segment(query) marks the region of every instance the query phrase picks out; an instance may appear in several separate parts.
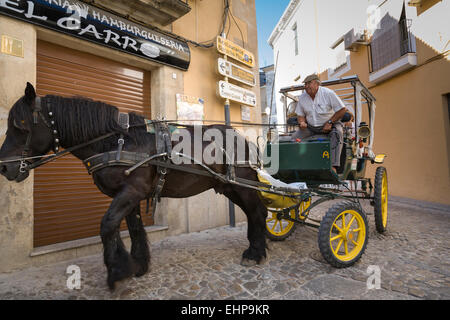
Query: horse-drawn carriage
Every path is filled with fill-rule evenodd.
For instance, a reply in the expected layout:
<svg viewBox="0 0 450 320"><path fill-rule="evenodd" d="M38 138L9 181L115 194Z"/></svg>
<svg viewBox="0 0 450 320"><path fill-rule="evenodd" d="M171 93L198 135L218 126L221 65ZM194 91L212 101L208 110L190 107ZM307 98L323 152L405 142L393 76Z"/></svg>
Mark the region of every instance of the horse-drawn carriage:
<svg viewBox="0 0 450 320"><path fill-rule="evenodd" d="M374 207L374 213L376 230L381 233L385 231L387 226L387 207L388 197L387 170L381 166L377 167L373 183L365 174L368 164L383 163L385 154L375 155L372 150L374 139L375 99L368 89L354 76L335 80L323 81L321 85L334 87L350 111L343 118L344 136L340 164L335 172L332 168L330 158L332 145L328 136L319 134L302 140L291 138L295 129L296 119L293 113L297 99L291 92L303 90L305 86L294 86L281 89L287 119L284 132L280 134L273 132L275 137L267 143L266 153L270 158L271 152L278 152L279 166L278 172L272 176L288 185L304 182L298 198L262 193L263 201L269 212L266 222L266 234L269 239L276 241L285 239L290 236L299 223L319 228L319 248L324 258L335 267L343 267L351 265L359 259L365 250L368 237L368 228L366 215L358 199L369 199ZM328 209L321 221L310 217L309 214L312 209L326 200L347 199ZM264 180L269 183L270 178L266 176ZM364 113L363 103L368 107ZM278 181L271 182L280 186ZM288 100L293 100L289 105Z"/></svg>
<svg viewBox="0 0 450 320"><path fill-rule="evenodd" d="M365 177L366 165L370 163L383 163L384 155L375 156L372 150L374 131L375 99L355 76L335 81L324 81L322 85L351 85L351 88L341 87L336 89L344 94L343 101L352 100L354 105L354 133L351 125L346 126L341 165L336 174L330 167L331 146L328 137L314 137L300 141L291 141L288 124L285 132L266 142L266 155L278 152L279 170L271 175L267 174L262 165L254 166L265 162L251 163L249 153L252 144L237 133L237 140L243 141L246 155L240 164L236 154L230 154L224 146L229 139L228 131L236 131L231 127L222 125L192 126L161 120L147 120L137 114L122 114L115 107L80 97L70 98L55 96L37 97L34 87L28 83L23 97L16 102L9 113L7 136L0 150L0 173L11 181L21 182L27 178L30 170L69 153L82 160L100 191L114 199L101 222L100 233L104 248L104 259L108 274L107 284L113 289L115 282L132 275L141 276L148 271L150 257L146 234L141 220L140 201L153 198L153 204L161 197L186 198L210 189L223 194L242 209L248 220L248 238L250 245L242 254L242 264L249 265L262 262L266 256L266 236L273 240L283 240L292 233L297 223L319 227L319 247L325 259L335 267L350 266L359 259L365 250L368 234L367 217L358 199L370 199L375 207L376 230L383 232L387 225L387 176L385 167L377 168L374 181ZM347 199L328 210L319 226L309 215L310 210L319 204L332 199ZM210 163L180 151L179 144L188 142L189 147L200 145L200 154L213 150L218 163ZM120 238L119 225L126 218L132 244L130 255ZM281 89L286 98L296 100L289 92L304 89L299 86ZM181 141L174 142L170 137L177 129L186 132ZM205 145L205 134L221 134L221 138ZM363 115L362 106L367 103L368 115ZM359 186L353 192L347 181ZM196 132L200 132L200 143L195 140ZM224 145L210 148L220 140ZM237 143L232 135L232 145Z"/></svg>

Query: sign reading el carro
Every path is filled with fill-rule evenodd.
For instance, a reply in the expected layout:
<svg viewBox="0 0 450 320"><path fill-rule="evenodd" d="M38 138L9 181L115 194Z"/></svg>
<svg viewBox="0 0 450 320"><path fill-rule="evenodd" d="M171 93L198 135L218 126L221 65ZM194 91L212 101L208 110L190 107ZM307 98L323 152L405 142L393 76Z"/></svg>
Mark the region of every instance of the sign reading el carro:
<svg viewBox="0 0 450 320"><path fill-rule="evenodd" d="M220 97L251 106L256 106L256 97L255 93L251 91L232 84L225 81L219 81L218 89Z"/></svg>
<svg viewBox="0 0 450 320"><path fill-rule="evenodd" d="M256 82L255 76L252 71L241 67L235 64L225 60L221 58L218 58L218 70L221 75L225 76L230 78L241 82L251 86L255 86Z"/></svg>
<svg viewBox="0 0 450 320"><path fill-rule="evenodd" d="M86 40L147 59L179 68L187 71L190 61L190 51L187 43L171 37L167 35L134 23L110 13L76 0L0 0L0 14L5 15Z"/></svg>
<svg viewBox="0 0 450 320"><path fill-rule="evenodd" d="M221 53L226 55L240 62L245 64L250 67L254 67L255 62L254 57L252 53L246 50L230 41L219 36L217 38L217 50Z"/></svg>

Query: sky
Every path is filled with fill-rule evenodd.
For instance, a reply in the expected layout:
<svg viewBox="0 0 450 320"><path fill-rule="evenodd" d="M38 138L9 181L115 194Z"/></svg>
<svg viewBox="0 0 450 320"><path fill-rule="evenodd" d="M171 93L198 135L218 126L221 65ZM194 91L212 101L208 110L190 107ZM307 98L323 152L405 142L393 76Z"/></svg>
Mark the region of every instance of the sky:
<svg viewBox="0 0 450 320"><path fill-rule="evenodd" d="M259 67L263 67L274 63L273 51L267 41L274 28L278 22L290 1L291 0L255 0L258 38L258 43Z"/></svg>

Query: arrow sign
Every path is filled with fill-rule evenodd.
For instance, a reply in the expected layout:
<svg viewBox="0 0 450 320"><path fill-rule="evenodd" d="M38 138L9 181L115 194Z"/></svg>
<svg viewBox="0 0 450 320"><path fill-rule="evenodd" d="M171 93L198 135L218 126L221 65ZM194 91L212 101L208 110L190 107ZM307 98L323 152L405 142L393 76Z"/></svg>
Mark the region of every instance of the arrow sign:
<svg viewBox="0 0 450 320"><path fill-rule="evenodd" d="M217 35L217 50L221 53L226 55L240 62L245 64L250 67L254 67L254 62L255 62L253 54L239 46L228 40Z"/></svg>
<svg viewBox="0 0 450 320"><path fill-rule="evenodd" d="M221 75L228 77L246 84L250 86L255 86L256 82L255 76L252 71L239 66L235 64L225 60L219 57L218 62L218 70Z"/></svg>
<svg viewBox="0 0 450 320"><path fill-rule="evenodd" d="M256 94L251 91L229 83L224 81L219 81L218 89L220 97L251 106L256 107Z"/></svg>

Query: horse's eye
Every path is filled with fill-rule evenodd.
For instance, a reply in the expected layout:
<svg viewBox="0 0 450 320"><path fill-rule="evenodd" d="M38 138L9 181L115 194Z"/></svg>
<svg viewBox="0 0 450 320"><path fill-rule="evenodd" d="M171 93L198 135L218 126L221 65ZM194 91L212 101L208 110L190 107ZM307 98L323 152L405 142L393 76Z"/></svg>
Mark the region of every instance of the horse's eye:
<svg viewBox="0 0 450 320"><path fill-rule="evenodd" d="M21 130L24 130L24 126L25 122L26 121L22 120L18 122L16 121L18 120L14 119L13 123L15 127Z"/></svg>

